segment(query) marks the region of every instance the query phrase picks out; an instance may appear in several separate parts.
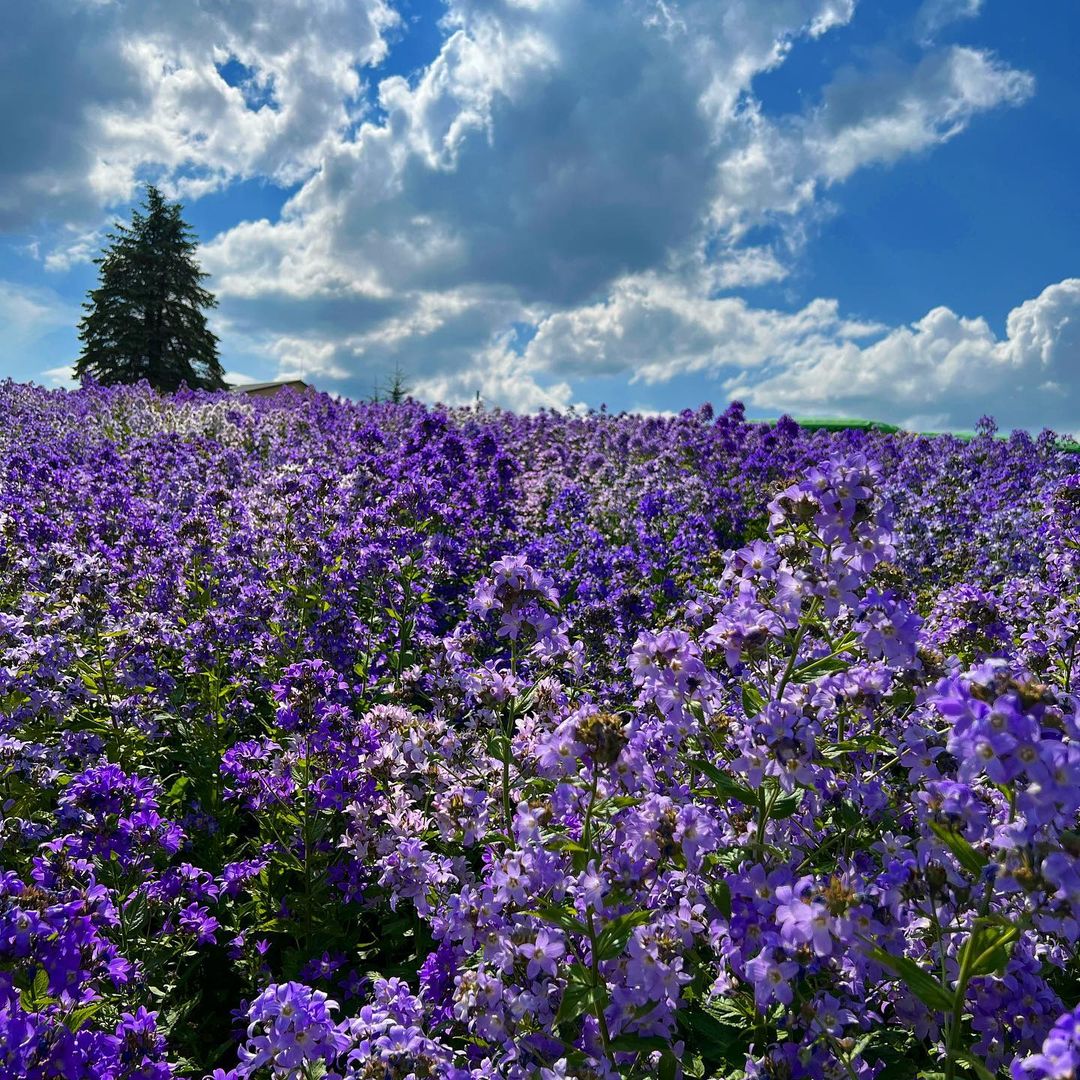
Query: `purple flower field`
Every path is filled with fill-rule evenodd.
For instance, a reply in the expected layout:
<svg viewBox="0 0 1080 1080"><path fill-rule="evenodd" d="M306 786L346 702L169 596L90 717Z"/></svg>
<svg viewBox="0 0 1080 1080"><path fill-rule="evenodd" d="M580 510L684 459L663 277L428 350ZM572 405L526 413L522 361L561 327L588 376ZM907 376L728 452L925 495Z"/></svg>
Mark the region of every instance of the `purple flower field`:
<svg viewBox="0 0 1080 1080"><path fill-rule="evenodd" d="M1080 1064L1080 701L1073 670L1080 641L1080 459L1059 451L1053 436L996 438L989 421L974 440L746 424L740 405L664 418L536 415L336 402L324 396L155 395L146 388L52 392L5 382L0 396L0 1078L530 1078L699 1077L1067 1080Z"/></svg>

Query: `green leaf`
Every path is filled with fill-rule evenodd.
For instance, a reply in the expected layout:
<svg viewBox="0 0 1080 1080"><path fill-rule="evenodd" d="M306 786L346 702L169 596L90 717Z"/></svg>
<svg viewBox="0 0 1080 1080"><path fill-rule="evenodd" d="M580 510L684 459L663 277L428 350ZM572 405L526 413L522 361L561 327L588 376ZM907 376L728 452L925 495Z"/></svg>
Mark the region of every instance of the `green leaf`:
<svg viewBox="0 0 1080 1080"><path fill-rule="evenodd" d="M804 683L824 675L846 670L851 665L851 659L841 655L854 644L854 636L850 634L843 639L834 653L827 656L809 661L795 668L790 681L796 683Z"/></svg>
<svg viewBox="0 0 1080 1080"><path fill-rule="evenodd" d="M852 753L890 752L895 749L893 744L883 737L871 734L864 734L846 739L828 746L822 750L822 756L829 759Z"/></svg>
<svg viewBox="0 0 1080 1080"><path fill-rule="evenodd" d="M600 986L593 984L593 973L578 962L570 966L567 977L567 985L555 1019L555 1025L574 1020L585 1012L597 1013L607 1006L609 999L606 986Z"/></svg>
<svg viewBox="0 0 1080 1080"><path fill-rule="evenodd" d="M579 842L567 837L557 837L547 845L550 850L563 851L576 854L589 853L589 849Z"/></svg>
<svg viewBox="0 0 1080 1080"><path fill-rule="evenodd" d="M875 1080L912 1080L916 1075L916 1064L910 1057L902 1057L897 1060L887 1062L883 1068L875 1075ZM920 1074L928 1077L933 1074ZM943 1078L944 1074L936 1074Z"/></svg>
<svg viewBox="0 0 1080 1080"><path fill-rule="evenodd" d="M492 831L485 834L481 841L481 845L502 844L513 846L515 842L511 836L505 833L497 831Z"/></svg>
<svg viewBox="0 0 1080 1080"><path fill-rule="evenodd" d="M1069 829L1062 829L1059 835L1059 839L1062 847L1066 852L1075 857L1080 855L1080 832Z"/></svg>
<svg viewBox="0 0 1080 1080"><path fill-rule="evenodd" d="M879 963L895 972L901 980L928 1008L938 1011L949 1011L953 1006L953 994L937 980L916 963L907 957L897 957L878 947L872 947L867 950L870 957Z"/></svg>
<svg viewBox="0 0 1080 1080"><path fill-rule="evenodd" d="M684 1053L682 1062L683 1076L695 1080L705 1080L706 1076L706 1071L704 1063L700 1055L689 1053Z"/></svg>
<svg viewBox="0 0 1080 1080"><path fill-rule="evenodd" d="M648 911L636 911L621 915L607 923L597 938L596 947L598 961L604 961L614 959L622 952L635 928L650 921L651 915Z"/></svg>
<svg viewBox="0 0 1080 1080"><path fill-rule="evenodd" d="M506 762L512 760L512 749L510 741L505 735L499 734L493 734L488 738L486 746L487 751L490 756L501 762Z"/></svg>
<svg viewBox="0 0 1080 1080"><path fill-rule="evenodd" d="M548 904L542 904L533 909L521 913L536 917L569 933L588 935L588 929L582 922L575 917L574 909L568 907Z"/></svg>
<svg viewBox="0 0 1080 1080"><path fill-rule="evenodd" d="M622 1034L611 1039L610 1046L613 1051L620 1052L639 1052L666 1051L670 1049L668 1041L658 1036L643 1036L632 1034Z"/></svg>
<svg viewBox="0 0 1080 1080"><path fill-rule="evenodd" d="M967 840L954 829L936 822L931 822L930 828L934 833L950 850L964 869L973 876L978 877L989 860L975 849Z"/></svg>
<svg viewBox="0 0 1080 1080"><path fill-rule="evenodd" d="M801 803L805 792L801 789L793 793L777 800L772 809L769 815L770 819L781 819L789 817L797 810Z"/></svg>
<svg viewBox="0 0 1080 1080"><path fill-rule="evenodd" d="M742 689L742 705L747 717L752 718L760 713L765 708L765 702L763 697L757 689L745 683Z"/></svg>
<svg viewBox="0 0 1080 1080"><path fill-rule="evenodd" d="M745 1061L745 1037L750 1034L745 1027L738 1027L724 1023L710 1012L697 1006L678 1011L677 1018L680 1027L688 1037L687 1042L708 1062L722 1062L741 1067Z"/></svg>
<svg viewBox="0 0 1080 1080"><path fill-rule="evenodd" d="M168 794L168 799L176 799L182 796L183 792L191 785L191 778L183 775L176 779L169 789Z"/></svg>
<svg viewBox="0 0 1080 1080"><path fill-rule="evenodd" d="M691 759L690 765L709 778L718 794L725 798L734 799L748 805L755 805L759 802L757 794L748 787L735 780L717 766L703 757Z"/></svg>
<svg viewBox="0 0 1080 1080"><path fill-rule="evenodd" d="M676 1080L678 1069L678 1061L669 1049L663 1055L659 1064L658 1073L659 1080Z"/></svg>
<svg viewBox="0 0 1080 1080"><path fill-rule="evenodd" d="M100 1001L73 1010L67 1020L66 1025L72 1032L76 1032L94 1016L104 1006L106 1002Z"/></svg>
<svg viewBox="0 0 1080 1080"><path fill-rule="evenodd" d="M732 902L731 891L726 881L716 881L708 887L710 899L725 918L730 920L732 916Z"/></svg>
<svg viewBox="0 0 1080 1080"><path fill-rule="evenodd" d="M968 1065L976 1074L980 1080L996 1080L995 1074L975 1055L968 1051L962 1050L958 1050L954 1052L958 1059Z"/></svg>
<svg viewBox="0 0 1080 1080"><path fill-rule="evenodd" d="M556 1025L572 1021L590 1009L592 1001L592 993L594 988L585 984L568 982L555 1018Z"/></svg>
<svg viewBox="0 0 1080 1080"><path fill-rule="evenodd" d="M570 966L567 972L567 978L568 982L584 984L592 987L594 983L592 970L579 962L574 962Z"/></svg>
<svg viewBox="0 0 1080 1080"><path fill-rule="evenodd" d="M1020 926L994 924L979 926L975 931L966 947L973 959L969 967L970 976L975 977L1000 972L1007 964L1013 948L1021 933Z"/></svg>

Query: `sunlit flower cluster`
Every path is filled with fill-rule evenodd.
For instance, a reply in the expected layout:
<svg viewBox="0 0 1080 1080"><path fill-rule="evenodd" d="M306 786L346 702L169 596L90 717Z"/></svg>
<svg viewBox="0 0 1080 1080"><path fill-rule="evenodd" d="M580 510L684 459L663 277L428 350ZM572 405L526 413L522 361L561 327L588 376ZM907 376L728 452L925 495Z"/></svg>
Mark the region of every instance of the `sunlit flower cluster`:
<svg viewBox="0 0 1080 1080"><path fill-rule="evenodd" d="M159 398L144 388L52 393L0 384L0 1047L0 1077L291 1080L544 1080L628 1077L1071 1080L1078 1068L1080 893L1079 503L1074 465L1049 436L958 439L748 424L739 405L666 418L505 413L336 402L321 396Z"/></svg>

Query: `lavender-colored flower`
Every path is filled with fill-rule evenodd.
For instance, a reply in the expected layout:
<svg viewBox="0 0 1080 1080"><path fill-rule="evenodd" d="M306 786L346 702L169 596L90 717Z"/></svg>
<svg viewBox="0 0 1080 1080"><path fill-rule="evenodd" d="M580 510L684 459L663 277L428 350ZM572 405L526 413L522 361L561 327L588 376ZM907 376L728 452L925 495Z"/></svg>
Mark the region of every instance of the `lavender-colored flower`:
<svg viewBox="0 0 1080 1080"><path fill-rule="evenodd" d="M559 962L565 951L565 946L559 937L541 928L532 942L526 942L518 947L518 951L527 961L527 978L536 979L542 974L553 975Z"/></svg>
<svg viewBox="0 0 1080 1080"><path fill-rule="evenodd" d="M1061 1016L1043 1043L1041 1052L1014 1060L1010 1070L1013 1080L1071 1080L1080 1069L1080 1005L1072 1011Z"/></svg>
<svg viewBox="0 0 1080 1080"><path fill-rule="evenodd" d="M91 386L66 394L0 383L0 405L0 1069L3 1075L123 1080L187 1071L221 1076L432 1077L484 1080L661 1073L677 1062L744 1070L748 1076L872 1076L881 1066L885 1027L917 1071L935 1069L949 1052L1032 1077L1072 1074L1075 1024L1048 1030L1074 993L1079 896L1080 706L1075 692L1080 641L1080 481L1052 435L997 438L986 423L973 440L747 423L741 405L654 417L457 410L284 395L271 399ZM971 979L959 1029L898 977L914 966L955 988L964 942L1001 929L1011 938ZM153 1018L164 989L170 1025Z"/></svg>
<svg viewBox="0 0 1080 1080"><path fill-rule="evenodd" d="M765 948L752 960L745 965L745 976L753 984L756 1004L762 1009L773 1001L787 1005L793 1001L793 990L790 981L799 968L798 963L789 960L777 959L773 948Z"/></svg>
<svg viewBox="0 0 1080 1080"><path fill-rule="evenodd" d="M327 1068L350 1048L352 1041L346 1026L333 1020L331 1013L338 1005L325 994L300 983L290 982L268 986L250 1005L247 1015L249 1022L246 1040L239 1049L240 1062L235 1071L239 1077L250 1077L265 1067L275 1077L302 1076L302 1070L320 1063Z"/></svg>

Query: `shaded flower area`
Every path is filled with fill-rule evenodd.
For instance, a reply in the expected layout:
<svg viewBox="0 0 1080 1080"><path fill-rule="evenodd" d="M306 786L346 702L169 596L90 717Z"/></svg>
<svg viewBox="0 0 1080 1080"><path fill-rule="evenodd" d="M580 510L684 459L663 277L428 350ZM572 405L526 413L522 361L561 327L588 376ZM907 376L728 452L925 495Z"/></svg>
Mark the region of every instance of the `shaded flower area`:
<svg viewBox="0 0 1080 1080"><path fill-rule="evenodd" d="M575 1078L1075 1078L1079 1062L1080 708L1074 673L1080 639L1080 472L1051 436L997 438L989 421L974 440L747 423L739 405L663 418L494 412L336 402L325 396L156 395L144 388L56 392L0 383L0 1077L119 1080L174 1077L507 1080Z"/></svg>

